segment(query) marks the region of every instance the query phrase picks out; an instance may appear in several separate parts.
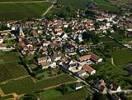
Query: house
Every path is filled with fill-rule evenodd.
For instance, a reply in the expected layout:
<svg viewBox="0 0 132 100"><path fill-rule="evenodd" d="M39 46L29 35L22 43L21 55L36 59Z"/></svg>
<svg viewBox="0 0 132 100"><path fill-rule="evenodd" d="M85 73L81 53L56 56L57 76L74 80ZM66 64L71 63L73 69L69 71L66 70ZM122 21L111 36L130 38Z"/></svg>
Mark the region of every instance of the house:
<svg viewBox="0 0 132 100"><path fill-rule="evenodd" d="M79 47L78 48L78 52L80 53L84 53L88 51L87 47L81 46Z"/></svg>
<svg viewBox="0 0 132 100"><path fill-rule="evenodd" d="M79 42L83 42L83 38L82 34L79 34L78 37Z"/></svg>
<svg viewBox="0 0 132 100"><path fill-rule="evenodd" d="M4 41L4 39L0 37L0 43L1 45Z"/></svg>
<svg viewBox="0 0 132 100"><path fill-rule="evenodd" d="M76 75L82 78L88 77L89 75L85 70L81 70L77 72Z"/></svg>
<svg viewBox="0 0 132 100"><path fill-rule="evenodd" d="M53 57L55 62L59 61L59 59L60 61L62 57L62 53L60 52L56 52L55 54L54 52L54 57Z"/></svg>
<svg viewBox="0 0 132 100"><path fill-rule="evenodd" d="M24 37L25 37L25 35L21 26L19 29L19 36Z"/></svg>
<svg viewBox="0 0 132 100"><path fill-rule="evenodd" d="M84 64L82 68L82 69L91 75L94 75L96 72L97 71L90 66L88 65L90 64Z"/></svg>
<svg viewBox="0 0 132 100"><path fill-rule="evenodd" d="M64 32L61 36L62 39L67 40L68 39L68 35L65 33Z"/></svg>
<svg viewBox="0 0 132 100"><path fill-rule="evenodd" d="M78 59L81 61L79 62L84 63L82 62L90 64L97 63L103 62L102 61L103 59L98 57L98 56L92 53L90 53L90 54L82 56Z"/></svg>
<svg viewBox="0 0 132 100"><path fill-rule="evenodd" d="M75 73L81 70L82 68L83 67L78 64L80 63L75 62L73 63L69 63L69 67L68 70L74 73Z"/></svg>
<svg viewBox="0 0 132 100"><path fill-rule="evenodd" d="M62 35L63 31L63 29L61 28L55 28L54 31L57 36L58 36Z"/></svg>
<svg viewBox="0 0 132 100"><path fill-rule="evenodd" d="M56 66L56 62L51 62L53 63L49 64L49 67L54 68L56 68L57 64Z"/></svg>
<svg viewBox="0 0 132 100"><path fill-rule="evenodd" d="M65 50L66 53L71 56L72 55L76 55L76 46L73 44L68 44L64 47L66 47Z"/></svg>
<svg viewBox="0 0 132 100"><path fill-rule="evenodd" d="M32 44L28 44L25 46L29 49L27 50L33 51L33 49L34 49Z"/></svg>
<svg viewBox="0 0 132 100"><path fill-rule="evenodd" d="M48 41L44 41L43 44L44 47L46 47L50 45L50 42Z"/></svg>
<svg viewBox="0 0 132 100"><path fill-rule="evenodd" d="M132 37L132 28L128 28L130 29L127 29L126 35L129 37Z"/></svg>
<svg viewBox="0 0 132 100"><path fill-rule="evenodd" d="M50 65L51 60L46 57L41 57L39 58L38 59L38 64L42 66L42 69L46 69L49 68L49 63Z"/></svg>
<svg viewBox="0 0 132 100"><path fill-rule="evenodd" d="M98 81L96 85L97 85L97 87L100 92L100 93L104 94L107 93L107 89L105 81L102 79Z"/></svg>

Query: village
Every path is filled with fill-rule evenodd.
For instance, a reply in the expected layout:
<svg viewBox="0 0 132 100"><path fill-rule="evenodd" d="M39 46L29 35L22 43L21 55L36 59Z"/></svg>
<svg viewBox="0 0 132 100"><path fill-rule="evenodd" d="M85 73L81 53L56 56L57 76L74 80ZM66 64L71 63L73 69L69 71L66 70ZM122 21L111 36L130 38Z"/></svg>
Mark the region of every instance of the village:
<svg viewBox="0 0 132 100"><path fill-rule="evenodd" d="M17 50L19 53L19 55L23 64L28 71L30 75L38 79L44 78L43 77L43 72L46 70L62 70L66 73L69 74L78 79L79 83L81 82L84 83L75 88L77 90L83 87L83 85L90 85L91 88L97 92L104 94L108 93L107 92L111 94L117 92L121 92L122 90L121 86L116 84L119 84L117 83L112 83L108 85L103 78L98 80L94 85L89 84L86 80L90 77L93 77L99 71L97 70L96 69L96 65L103 63L104 63L105 58L97 53L96 53L92 50L98 46L99 46L99 48L103 46L103 42L98 42L95 37L92 37L92 32L100 37L104 37L107 36L112 39L114 39L115 38L111 36L108 34L114 33L116 29L120 29L124 30L124 36L132 38L132 25L132 20L127 17L129 16L119 16L115 14L111 14L104 12L100 11L100 13L98 10L98 14L97 14L95 19L82 18L70 19L66 20L61 18L59 19L35 19L24 21L9 21L1 23L2 26L2 24L8 29L0 31L0 50L3 51L8 51ZM132 41L127 42L125 41L122 45L129 49L132 49ZM90 42L87 42L88 38ZM119 97L117 96L117 98L121 98ZM92 42L95 41L95 43Z"/></svg>

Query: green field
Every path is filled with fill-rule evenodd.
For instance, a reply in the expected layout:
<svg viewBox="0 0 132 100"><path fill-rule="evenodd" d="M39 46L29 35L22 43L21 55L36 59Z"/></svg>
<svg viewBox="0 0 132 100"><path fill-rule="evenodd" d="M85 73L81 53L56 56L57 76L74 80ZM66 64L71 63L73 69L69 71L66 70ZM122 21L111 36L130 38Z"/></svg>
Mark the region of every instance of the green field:
<svg viewBox="0 0 132 100"><path fill-rule="evenodd" d="M116 49L118 50L114 50L113 55L113 59L115 64L117 65L121 65L122 66L128 64L130 62L132 62L132 51L131 51L127 49Z"/></svg>
<svg viewBox="0 0 132 100"><path fill-rule="evenodd" d="M60 98L63 98L63 100L85 100L88 94L88 91L84 88L78 91L69 93L62 95L62 93L61 92L54 89L48 90L44 92L40 93L40 99L43 100L60 100Z"/></svg>
<svg viewBox="0 0 132 100"><path fill-rule="evenodd" d="M128 63L132 62L132 51L128 50L130 49L122 48L115 48L111 51L112 53L111 58L107 58L105 62L96 66L95 68L97 71L97 75L96 73L97 77L98 77L102 78L109 82L113 81L117 83L123 87L124 88L131 88L132 77L130 76L128 76L128 72L124 69Z"/></svg>
<svg viewBox="0 0 132 100"><path fill-rule="evenodd" d="M22 79L16 80L12 80L5 84L0 84L1 89L3 90L5 94L6 94L10 93L15 92L19 94L26 93L28 93L39 90L44 90L42 89L47 88L58 85L68 82L71 82L77 80L75 79L70 76L66 74L65 74L55 77L39 81L35 82L29 77Z"/></svg>
<svg viewBox="0 0 132 100"><path fill-rule="evenodd" d="M98 6L100 8L104 10L107 10L113 12L118 12L119 10L117 6L113 5L112 4L109 0L93 0Z"/></svg>
<svg viewBox="0 0 132 100"><path fill-rule="evenodd" d="M113 5L109 0L71 0L67 2L67 0L58 0L58 2L62 5L67 6L71 6L73 8L77 9L81 8L79 9L86 8L87 5L91 2L95 2L99 8L100 8L104 10L112 11L116 11L120 10L116 7L118 6Z"/></svg>
<svg viewBox="0 0 132 100"><path fill-rule="evenodd" d="M123 5L131 4L132 2L132 0L110 0L111 3L115 5L118 4L118 6Z"/></svg>
<svg viewBox="0 0 132 100"><path fill-rule="evenodd" d="M17 3L9 4L0 4L0 20L5 20L22 19L33 18L37 18L41 17L41 16L47 9L51 4L52 3L48 3L44 2L45 3L25 3L15 4Z"/></svg>
<svg viewBox="0 0 132 100"><path fill-rule="evenodd" d="M66 6L70 6L75 9L79 9L80 8L81 9L86 7L87 5L91 0L68 0L70 1L64 0L58 0L58 2L62 5Z"/></svg>
<svg viewBox="0 0 132 100"><path fill-rule="evenodd" d="M17 78L21 76L28 75L26 71L23 66L19 64L20 60L19 62L18 54L15 52L0 52L0 82L15 78Z"/></svg>
<svg viewBox="0 0 132 100"><path fill-rule="evenodd" d="M14 2L27 1L46 1L44 0L0 0L0 2Z"/></svg>

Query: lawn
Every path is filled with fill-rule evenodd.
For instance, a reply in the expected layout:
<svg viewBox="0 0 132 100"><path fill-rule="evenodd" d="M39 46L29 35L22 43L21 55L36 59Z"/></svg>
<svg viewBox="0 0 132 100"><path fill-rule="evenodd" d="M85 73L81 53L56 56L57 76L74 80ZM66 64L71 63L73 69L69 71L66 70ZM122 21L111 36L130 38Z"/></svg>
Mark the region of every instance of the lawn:
<svg viewBox="0 0 132 100"><path fill-rule="evenodd" d="M128 64L130 62L132 62L132 51L131 51L127 49L116 49L118 50L115 49L113 53L113 59L115 64L117 65L121 65L122 66Z"/></svg>
<svg viewBox="0 0 132 100"><path fill-rule="evenodd" d="M43 80L35 82L30 78L32 77L27 77L23 79L9 81L9 82L5 84L1 84L0 86L1 88L4 92L4 93L8 94L9 93L15 92L19 94L25 93L29 93L35 91L43 90L45 88L51 87L65 83L75 81L75 79L70 76L66 74L62 74L64 75L59 75L59 76Z"/></svg>
<svg viewBox="0 0 132 100"><path fill-rule="evenodd" d="M85 88L81 89L81 90L69 93L63 95L61 92L54 89L48 90L44 92L40 93L40 99L43 100L60 100L60 98L63 98L63 100L85 100L88 94L88 90L87 92L86 88Z"/></svg>
<svg viewBox="0 0 132 100"><path fill-rule="evenodd" d="M51 4L52 3L43 2L45 3L28 3L14 4L16 3L10 4L0 4L0 20L5 20L20 19L35 18L40 18L41 16L47 9Z"/></svg>
<svg viewBox="0 0 132 100"><path fill-rule="evenodd" d="M17 78L21 76L28 75L28 74L23 66L18 63L20 62L19 59L17 52L0 52L0 82L15 78Z"/></svg>

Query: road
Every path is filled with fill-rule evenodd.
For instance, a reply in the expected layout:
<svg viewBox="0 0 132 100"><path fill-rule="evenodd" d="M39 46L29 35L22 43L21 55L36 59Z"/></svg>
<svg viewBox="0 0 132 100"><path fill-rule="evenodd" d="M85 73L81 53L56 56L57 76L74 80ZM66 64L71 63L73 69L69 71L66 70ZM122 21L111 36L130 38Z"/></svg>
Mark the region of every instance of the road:
<svg viewBox="0 0 132 100"><path fill-rule="evenodd" d="M42 17L46 15L54 6L54 4L52 4L42 15Z"/></svg>
<svg viewBox="0 0 132 100"><path fill-rule="evenodd" d="M132 90L123 90L119 91L108 91L110 94L121 93L121 92L126 93L132 93Z"/></svg>
<svg viewBox="0 0 132 100"><path fill-rule="evenodd" d="M76 75L72 72L67 69L64 70L68 70L67 71L71 76L75 78L80 82L84 83L86 87L89 92L89 93L93 94L94 92L98 92L100 91L89 84L89 83L84 80L86 79L83 79L80 77Z"/></svg>

